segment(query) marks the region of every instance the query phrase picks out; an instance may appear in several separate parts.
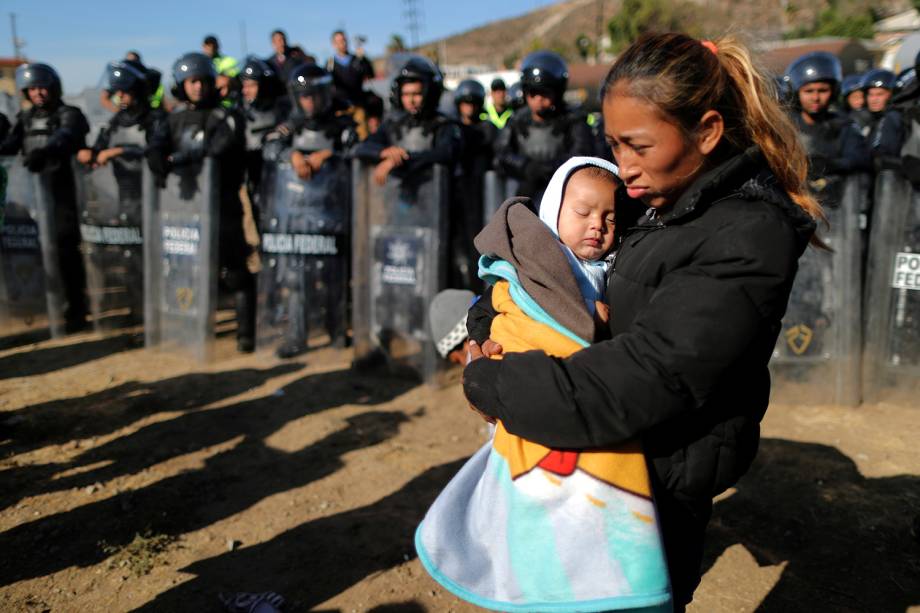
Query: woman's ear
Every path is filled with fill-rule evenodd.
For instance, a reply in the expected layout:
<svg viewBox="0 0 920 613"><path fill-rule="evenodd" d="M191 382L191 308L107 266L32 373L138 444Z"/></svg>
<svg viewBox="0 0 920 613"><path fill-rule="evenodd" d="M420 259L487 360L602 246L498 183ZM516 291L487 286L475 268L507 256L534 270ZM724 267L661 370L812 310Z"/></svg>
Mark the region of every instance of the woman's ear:
<svg viewBox="0 0 920 613"><path fill-rule="evenodd" d="M701 117L696 134L696 144L699 151L704 156L708 155L715 150L721 139L724 133L724 120L721 114L717 111L713 110L709 110Z"/></svg>

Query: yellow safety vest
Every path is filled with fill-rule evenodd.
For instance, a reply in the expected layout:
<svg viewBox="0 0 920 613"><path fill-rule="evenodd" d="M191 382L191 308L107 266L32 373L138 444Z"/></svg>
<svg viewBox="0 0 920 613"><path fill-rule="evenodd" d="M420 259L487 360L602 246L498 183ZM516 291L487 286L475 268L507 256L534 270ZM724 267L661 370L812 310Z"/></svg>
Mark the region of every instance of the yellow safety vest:
<svg viewBox="0 0 920 613"><path fill-rule="evenodd" d="M215 69L218 75L224 75L230 77L234 77L238 75L240 71L236 59L229 56L219 55L212 60Z"/></svg>
<svg viewBox="0 0 920 613"><path fill-rule="evenodd" d="M498 129L502 129L513 114L513 112L509 105L502 113L498 113L491 100L486 100L485 110L480 117L481 119L491 121Z"/></svg>

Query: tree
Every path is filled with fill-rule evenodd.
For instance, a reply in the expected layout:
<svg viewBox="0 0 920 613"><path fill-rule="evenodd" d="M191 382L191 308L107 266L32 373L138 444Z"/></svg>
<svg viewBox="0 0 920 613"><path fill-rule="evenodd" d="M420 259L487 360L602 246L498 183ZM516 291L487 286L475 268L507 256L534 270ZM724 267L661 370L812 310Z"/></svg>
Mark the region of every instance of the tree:
<svg viewBox="0 0 920 613"><path fill-rule="evenodd" d="M670 2L666 0L624 0L620 9L608 23L608 29L611 40L611 47L613 51L621 50L633 42L641 35L648 32L665 31L682 31L694 35L698 29L694 15L695 8L685 1Z"/></svg>
<svg viewBox="0 0 920 613"><path fill-rule="evenodd" d="M405 42L402 36L395 33L391 35L390 41L386 47L387 53L391 55L396 53L408 51Z"/></svg>

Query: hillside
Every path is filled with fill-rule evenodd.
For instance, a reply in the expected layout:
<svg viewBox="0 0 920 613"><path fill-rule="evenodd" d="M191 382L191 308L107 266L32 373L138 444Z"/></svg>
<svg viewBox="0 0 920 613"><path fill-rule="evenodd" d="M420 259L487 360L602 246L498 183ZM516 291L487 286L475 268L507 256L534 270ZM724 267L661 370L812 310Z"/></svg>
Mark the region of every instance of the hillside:
<svg viewBox="0 0 920 613"><path fill-rule="evenodd" d="M519 16L490 23L422 45L420 51L438 59L443 64L483 64L498 67L510 67L531 49L550 48L573 60L578 57L576 41L581 34L594 40L600 16L604 35L607 23L621 7L622 0L566 0ZM690 14L700 32L712 34L730 32L741 34L758 41L777 39L794 28L813 21L830 4L825 0L799 0L794 4L786 0L770 0L755 3L738 0L693 0ZM880 18L910 7L909 0L837 0L835 4L839 13L846 15L864 13L871 8Z"/></svg>

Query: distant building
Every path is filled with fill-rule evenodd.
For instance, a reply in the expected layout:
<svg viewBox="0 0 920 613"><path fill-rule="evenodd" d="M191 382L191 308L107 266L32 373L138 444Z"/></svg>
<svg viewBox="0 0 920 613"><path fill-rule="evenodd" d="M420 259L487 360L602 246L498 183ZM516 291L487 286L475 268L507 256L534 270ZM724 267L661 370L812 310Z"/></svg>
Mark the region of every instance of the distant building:
<svg viewBox="0 0 920 613"><path fill-rule="evenodd" d="M758 46L758 58L764 67L776 75L782 75L793 61L804 54L817 51L824 51L835 55L841 62L844 75L862 73L878 64L884 51L880 45L870 40L829 37L789 40L764 43Z"/></svg>
<svg viewBox="0 0 920 613"><path fill-rule="evenodd" d="M4 92L11 95L17 95L15 84L15 74L16 68L27 60L20 58L0 58L0 92Z"/></svg>

